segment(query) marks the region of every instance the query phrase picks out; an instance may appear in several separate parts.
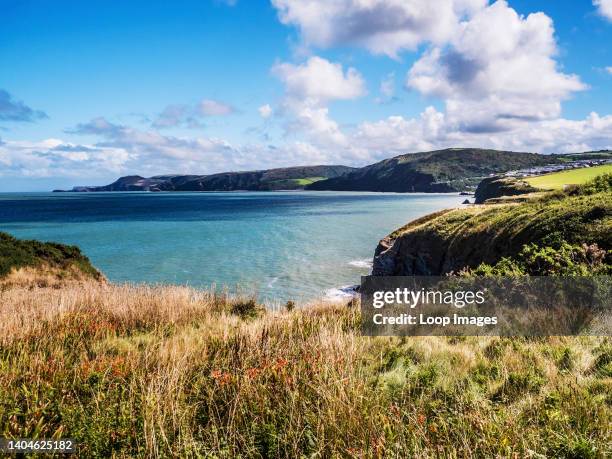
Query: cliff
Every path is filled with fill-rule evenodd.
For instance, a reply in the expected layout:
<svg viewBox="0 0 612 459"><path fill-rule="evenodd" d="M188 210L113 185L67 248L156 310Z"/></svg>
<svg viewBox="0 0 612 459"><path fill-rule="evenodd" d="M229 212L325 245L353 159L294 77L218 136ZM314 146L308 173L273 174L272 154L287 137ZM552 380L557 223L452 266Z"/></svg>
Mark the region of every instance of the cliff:
<svg viewBox="0 0 612 459"><path fill-rule="evenodd" d="M451 192L472 189L485 177L513 170L546 165L560 161L559 156L470 148L452 148L443 150L406 154L381 161L335 178L319 181L306 187L310 190L360 191L397 192Z"/></svg>
<svg viewBox="0 0 612 459"><path fill-rule="evenodd" d="M138 175L122 177L109 185L101 186L83 186L75 187L70 191L77 192L130 191L233 191L237 190L258 191L289 190L299 190L316 181L338 176L353 170L351 167L335 165L319 165L317 166L303 166L254 171L236 172L227 172L209 175L163 175L146 178Z"/></svg>
<svg viewBox="0 0 612 459"><path fill-rule="evenodd" d="M510 177L501 177L495 176L484 179L480 182L475 192L475 204L481 204L490 199L499 198L505 196L514 196L541 191L522 180Z"/></svg>
<svg viewBox="0 0 612 459"><path fill-rule="evenodd" d="M528 243L544 247L553 244L584 244L603 250L609 254L612 247L612 195L611 176L607 176L604 185L576 187L565 192L557 192L531 198L521 203L477 205L466 208L445 210L411 222L380 241L374 256L373 275L442 275L485 264L495 264L504 257L517 257Z"/></svg>

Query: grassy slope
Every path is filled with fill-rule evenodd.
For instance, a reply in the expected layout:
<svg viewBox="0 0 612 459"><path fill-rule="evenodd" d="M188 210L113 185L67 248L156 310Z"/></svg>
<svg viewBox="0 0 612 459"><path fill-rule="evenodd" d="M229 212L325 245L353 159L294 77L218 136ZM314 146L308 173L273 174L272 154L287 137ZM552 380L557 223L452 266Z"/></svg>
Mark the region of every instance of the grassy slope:
<svg viewBox="0 0 612 459"><path fill-rule="evenodd" d="M612 399L612 342L607 338L502 339L493 337L473 338L368 338L359 336L359 309L319 305L303 311L255 313L248 301L237 301L188 288L115 286L91 283L64 289L12 290L0 292L0 437L74 437L81 446L80 457L174 456L255 457L523 457L541 454L551 457L605 457L612 447L609 427Z"/></svg>
<svg viewBox="0 0 612 459"><path fill-rule="evenodd" d="M524 180L531 185L537 188L550 190L555 189L561 189L566 185L573 184L577 185L582 184L590 180L599 175L607 173L612 173L612 164L593 167L576 169L527 178Z"/></svg>
<svg viewBox="0 0 612 459"><path fill-rule="evenodd" d="M305 178L293 179L277 180L270 182L276 188L287 186L292 188L299 187L303 187L311 184L317 181L324 180L327 178L325 177L303 177Z"/></svg>
<svg viewBox="0 0 612 459"><path fill-rule="evenodd" d="M557 157L534 154L471 148L452 148L450 149L401 155L358 169L343 176L320 181L308 187L315 190L387 191L392 192L410 192L415 191L438 192L446 192L464 190L476 185L483 177L525 167L539 166L558 161Z"/></svg>
<svg viewBox="0 0 612 459"><path fill-rule="evenodd" d="M93 267L87 257L83 255L78 247L55 243L48 243L30 240L19 240L8 234L0 232L0 278L5 277L12 271L22 268L42 268L61 271L66 273L77 272L86 277L101 278L101 274Z"/></svg>
<svg viewBox="0 0 612 459"><path fill-rule="evenodd" d="M559 193L531 199L527 202L519 204L487 205L475 206L434 214L400 228L385 239L389 241L399 240L399 252L393 255L397 269L403 269L407 260L413 259L418 261L417 269L426 268L427 272L401 272L405 275L434 275L469 267L477 267L481 262L494 263L502 257L517 255L524 245L562 239L572 244L596 244L607 251L612 249L612 190L586 195L570 195ZM386 248L381 245L378 250Z"/></svg>

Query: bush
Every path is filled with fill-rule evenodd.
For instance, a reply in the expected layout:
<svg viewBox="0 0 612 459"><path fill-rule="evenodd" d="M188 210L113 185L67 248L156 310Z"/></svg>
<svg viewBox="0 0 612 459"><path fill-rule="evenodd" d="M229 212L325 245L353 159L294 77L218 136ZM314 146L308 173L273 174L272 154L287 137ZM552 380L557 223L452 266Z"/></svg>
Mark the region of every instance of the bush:
<svg viewBox="0 0 612 459"><path fill-rule="evenodd" d="M603 275L612 273L612 265L609 254L596 244L570 244L564 240L560 242L553 242L554 246L544 246L532 243L524 245L516 257L504 257L493 265L483 263L473 270L467 270L468 274L483 276L521 276L525 275L538 276L548 276L552 275L569 276Z"/></svg>
<svg viewBox="0 0 612 459"><path fill-rule="evenodd" d="M244 319L258 317L259 313L263 308L257 304L256 299L250 298L252 299L240 300L233 303L231 307L231 313L239 316Z"/></svg>
<svg viewBox="0 0 612 459"><path fill-rule="evenodd" d="M37 267L43 265L47 265L54 268L65 269L73 265L85 274L98 278L101 277L100 273L93 267L87 257L83 255L78 247L55 243L48 243L31 240L19 240L8 234L0 232L0 278L10 273L12 269L18 269L24 267Z"/></svg>

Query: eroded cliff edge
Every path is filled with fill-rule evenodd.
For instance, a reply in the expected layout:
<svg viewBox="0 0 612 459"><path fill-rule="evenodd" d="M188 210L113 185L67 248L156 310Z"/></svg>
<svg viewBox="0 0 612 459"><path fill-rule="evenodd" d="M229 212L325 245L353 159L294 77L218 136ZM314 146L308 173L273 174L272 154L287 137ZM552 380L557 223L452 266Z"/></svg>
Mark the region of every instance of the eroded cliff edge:
<svg viewBox="0 0 612 459"><path fill-rule="evenodd" d="M481 263L494 264L504 257L515 257L526 244L534 243L543 246L548 246L558 240L573 244L595 244L609 254L612 246L612 190L605 188L576 188L563 192L557 192L531 198L523 202L477 205L464 208L450 209L426 216L409 223L381 240L375 252L373 263L373 275L379 276L388 275L441 275L479 266Z"/></svg>

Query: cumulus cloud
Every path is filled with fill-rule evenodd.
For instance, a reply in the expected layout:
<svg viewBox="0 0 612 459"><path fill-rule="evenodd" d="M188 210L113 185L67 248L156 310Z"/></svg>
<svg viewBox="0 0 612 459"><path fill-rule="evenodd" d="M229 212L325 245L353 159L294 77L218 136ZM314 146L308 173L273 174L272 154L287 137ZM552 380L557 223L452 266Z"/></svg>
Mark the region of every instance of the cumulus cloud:
<svg viewBox="0 0 612 459"><path fill-rule="evenodd" d="M287 133L303 132L311 141L320 145L327 144L342 145L346 143L346 139L337 122L330 118L328 103L335 100L346 100L355 99L366 94L365 82L357 70L350 68L344 71L341 64L332 62L314 55L304 63L299 65L288 63L280 63L273 66L272 73L278 77L285 86L285 94L282 106L282 112L290 118L286 126Z"/></svg>
<svg viewBox="0 0 612 459"><path fill-rule="evenodd" d="M166 106L153 122L152 126L158 129L175 127L179 126L191 128L198 128L203 126L202 121L205 117L220 116L224 116L232 114L236 111L231 105L220 101L209 99L205 99L194 105L178 104L173 104Z"/></svg>
<svg viewBox="0 0 612 459"><path fill-rule="evenodd" d="M290 97L310 100L317 102L324 102L332 100L353 99L365 94L365 83L361 75L353 67L344 72L341 65L313 55L304 64L296 65L289 63L279 63L273 67L272 72L284 83L286 92Z"/></svg>
<svg viewBox="0 0 612 459"><path fill-rule="evenodd" d="M0 176L19 177L92 177L104 172L119 173L124 165L131 159L132 155L126 150L90 145L72 144L59 139L52 138L36 142L26 141L7 141L0 145Z"/></svg>
<svg viewBox="0 0 612 459"><path fill-rule="evenodd" d="M575 152L602 149L612 149L612 115L603 116L593 113L583 120L554 119L537 121L520 125L508 130L493 133L471 132L457 129L456 125L448 121L446 114L429 106L419 117L407 119L401 116L393 116L377 122L369 122L360 124L352 139L353 143L371 152L383 151L378 159L395 154L451 147L486 147L504 150L525 151L548 153Z"/></svg>
<svg viewBox="0 0 612 459"><path fill-rule="evenodd" d="M448 119L467 131L493 132L510 128L514 122L553 119L561 115L561 102L569 97L572 93L586 88L577 75L564 74L560 71L554 58L556 47L552 20L543 13L535 13L523 18L504 1L500 1L477 12L470 20L463 23L447 46L430 48L409 70L406 82L407 86L424 94L445 99Z"/></svg>
<svg viewBox="0 0 612 459"><path fill-rule="evenodd" d="M272 107L268 104L266 104L259 107L258 110L259 113L262 118L266 119L270 117L272 115L273 111Z"/></svg>
<svg viewBox="0 0 612 459"><path fill-rule="evenodd" d="M487 5L487 0L338 0L334 1L322 0L272 0L272 4L278 10L281 23L298 27L306 44L324 47L347 44L361 46L377 54L385 54L395 57L400 50L414 50L422 42L444 43L453 35L461 20Z"/></svg>
<svg viewBox="0 0 612 459"><path fill-rule="evenodd" d="M0 89L0 121L31 122L43 119L48 118L47 114L40 110L33 109L25 104L21 101L15 99L5 90Z"/></svg>
<svg viewBox="0 0 612 459"><path fill-rule="evenodd" d="M593 0L593 4L597 7L599 14L609 20L612 21L612 0Z"/></svg>

